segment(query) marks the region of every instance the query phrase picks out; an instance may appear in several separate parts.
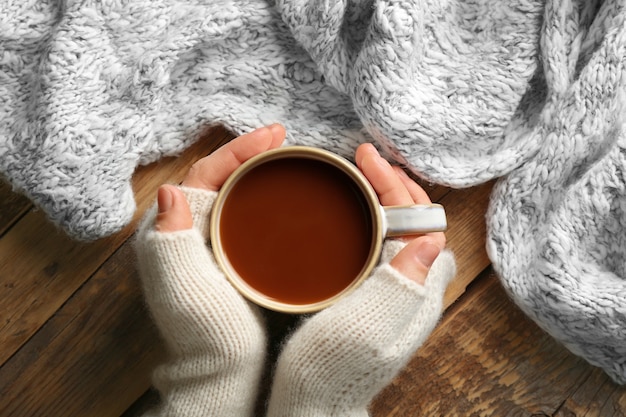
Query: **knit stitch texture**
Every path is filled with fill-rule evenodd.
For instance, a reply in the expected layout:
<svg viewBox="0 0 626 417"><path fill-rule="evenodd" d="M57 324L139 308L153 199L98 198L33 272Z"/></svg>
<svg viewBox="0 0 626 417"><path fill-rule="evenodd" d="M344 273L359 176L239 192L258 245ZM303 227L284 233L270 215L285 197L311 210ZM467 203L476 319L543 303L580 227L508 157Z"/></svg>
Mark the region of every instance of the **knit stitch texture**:
<svg viewBox="0 0 626 417"><path fill-rule="evenodd" d="M575 353L602 368L618 383L626 384L626 193L626 4L605 2L593 21L588 6L575 10L553 6L546 13L546 32L552 32L542 40L548 98L536 125L527 134L543 140L536 157L496 184L487 218L489 231L488 247L490 256L507 289L519 306L542 327Z"/></svg>
<svg viewBox="0 0 626 417"><path fill-rule="evenodd" d="M135 167L179 152L196 140L203 126L220 123L239 134L276 121L286 125L289 144L317 145L351 158L358 143L376 139L392 159L438 182L460 186L475 184L500 175L525 159L525 143L512 143L502 136L537 66L536 51L542 9L541 1L491 2L334 1L330 2L288 1L236 0L212 2L163 0L123 2L109 0L13 2L0 1L0 96L0 171L71 235L84 240L108 236L129 222L135 209L130 179Z"/></svg>
<svg viewBox="0 0 626 417"><path fill-rule="evenodd" d="M389 159L436 183L462 188L498 178L488 216L490 257L512 299L554 337L623 384L626 380L625 361L626 296L624 218L624 44L624 0L475 0L364 0L311 1L304 0L140 1L86 0L75 2L3 0L0 9L0 170L15 188L25 193L71 236L90 240L114 233L129 222L135 209L130 180L136 166L178 153L191 144L205 126L220 123L239 134L276 121L286 125L289 143L319 146L349 157L360 142L375 141Z"/></svg>

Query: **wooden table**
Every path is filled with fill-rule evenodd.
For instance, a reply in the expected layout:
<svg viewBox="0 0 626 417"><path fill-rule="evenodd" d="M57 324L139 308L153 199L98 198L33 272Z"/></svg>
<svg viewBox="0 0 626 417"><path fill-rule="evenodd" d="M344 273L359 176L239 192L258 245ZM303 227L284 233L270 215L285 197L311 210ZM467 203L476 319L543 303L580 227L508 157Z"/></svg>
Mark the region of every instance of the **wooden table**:
<svg viewBox="0 0 626 417"><path fill-rule="evenodd" d="M133 180L138 210L133 223L112 237L89 243L74 242L56 228L23 197L11 191L6 183L0 181L0 417L73 416L131 417L139 415L159 399L150 386L150 372L164 357L164 349L142 301L132 246L132 238L137 221L154 200L156 189L163 182L178 183L193 161L209 153L232 137L223 128L209 129L202 139L178 158L168 158L138 170ZM626 416L626 388L614 384L600 371L568 352L523 315L507 297L492 270L484 249L485 233L484 216L492 183L465 190L452 190L441 187L426 187L433 200L445 205L449 218L448 244L456 255L459 273L446 295L447 309L441 322L429 339L395 381L378 396L371 407L372 417L404 416ZM274 338L278 340L295 318L268 313Z"/></svg>

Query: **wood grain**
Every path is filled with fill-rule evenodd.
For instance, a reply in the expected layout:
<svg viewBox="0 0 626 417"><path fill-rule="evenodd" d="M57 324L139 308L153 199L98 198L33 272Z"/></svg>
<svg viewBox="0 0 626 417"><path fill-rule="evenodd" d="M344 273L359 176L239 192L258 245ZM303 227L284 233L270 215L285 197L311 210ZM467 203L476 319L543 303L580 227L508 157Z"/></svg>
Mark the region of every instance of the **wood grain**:
<svg viewBox="0 0 626 417"><path fill-rule="evenodd" d="M163 357L162 345L143 302L131 243L127 242L37 331L27 344L8 360L0 369L0 416L30 417L65 416L119 416L149 387L151 370Z"/></svg>
<svg viewBox="0 0 626 417"><path fill-rule="evenodd" d="M493 183L487 183L470 189L452 190L443 196L439 201L446 209L448 220L448 229L446 233L448 249L454 253L457 265L457 274L454 280L449 285L444 298L444 306L448 307L464 293L466 288L490 263L485 248L486 235L485 216Z"/></svg>
<svg viewBox="0 0 626 417"><path fill-rule="evenodd" d="M582 416L593 415L621 416L625 409L626 387L620 387L610 381L608 377L569 352L527 318L507 297L492 271L488 269L473 284L462 300L449 309L439 326L405 369L388 388L381 393L372 407L373 417L410 416ZM604 408L614 414L599 414L590 398L598 398ZM603 395L595 394L601 386ZM584 388L587 380L593 386ZM589 381L592 374L597 381ZM565 406L571 409L565 413Z"/></svg>
<svg viewBox="0 0 626 417"><path fill-rule="evenodd" d="M601 370L596 368L592 368L588 376L584 381L576 390L563 404L554 415L556 417L571 417L584 415L586 417L622 417L626 416L626 389L611 382Z"/></svg>
<svg viewBox="0 0 626 417"><path fill-rule="evenodd" d="M11 186L0 176L0 197L0 237L25 213L33 206L27 198L17 193L13 192Z"/></svg>

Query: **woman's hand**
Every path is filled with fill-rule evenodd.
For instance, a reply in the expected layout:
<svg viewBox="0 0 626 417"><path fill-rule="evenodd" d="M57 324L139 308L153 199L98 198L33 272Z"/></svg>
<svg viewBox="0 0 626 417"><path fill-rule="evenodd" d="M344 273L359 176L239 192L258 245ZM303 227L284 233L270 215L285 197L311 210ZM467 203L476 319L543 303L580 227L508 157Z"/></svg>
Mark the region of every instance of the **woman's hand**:
<svg viewBox="0 0 626 417"><path fill-rule="evenodd" d="M209 191L218 191L230 174L244 162L254 156L265 151L279 147L284 141L286 134L284 127L278 124L260 128L236 138L206 157L199 160L192 166L181 185L186 187L202 189ZM193 225L191 213L185 197L179 189L171 185L164 185L159 188L157 198L159 209L155 225L160 232L172 232L180 230L190 229Z"/></svg>
<svg viewBox="0 0 626 417"><path fill-rule="evenodd" d="M218 190L226 179L242 162L259 153L280 145L286 136L283 126L273 125L250 133L235 139L209 156L196 162L186 177L181 188L170 185L161 186L158 193L158 212L150 209L139 228L135 244L140 274L146 302L168 348L170 360L156 370L153 380L164 401L159 415L183 415L187 416L224 415L248 416L252 414L264 367L267 338L264 321L259 308L249 303L232 287L215 262L206 244L207 234L207 218Z"/></svg>
<svg viewBox="0 0 626 417"><path fill-rule="evenodd" d="M392 167L386 160L381 157L375 147L370 144L363 144L356 151L356 162L358 166L372 185L379 197L381 204L387 206L397 205L430 204L431 200L423 189L416 183L399 167ZM446 239L443 232L437 232L403 239L409 243L390 261L390 265L407 277L419 284L423 285L430 268L441 251L445 247Z"/></svg>

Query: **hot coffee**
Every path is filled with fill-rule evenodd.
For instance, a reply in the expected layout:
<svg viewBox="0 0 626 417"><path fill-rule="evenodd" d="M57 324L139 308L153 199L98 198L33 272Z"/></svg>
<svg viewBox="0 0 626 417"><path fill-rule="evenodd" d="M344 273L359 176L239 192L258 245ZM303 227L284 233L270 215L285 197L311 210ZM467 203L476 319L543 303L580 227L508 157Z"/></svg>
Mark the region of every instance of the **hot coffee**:
<svg viewBox="0 0 626 417"><path fill-rule="evenodd" d="M219 225L222 250L232 267L247 285L270 299L287 304L310 304L331 298L349 286L359 275L368 262L374 249L373 236L374 219L366 197L352 178L339 168L325 161L295 156L288 158L271 160L252 168L233 185L223 203Z"/></svg>

